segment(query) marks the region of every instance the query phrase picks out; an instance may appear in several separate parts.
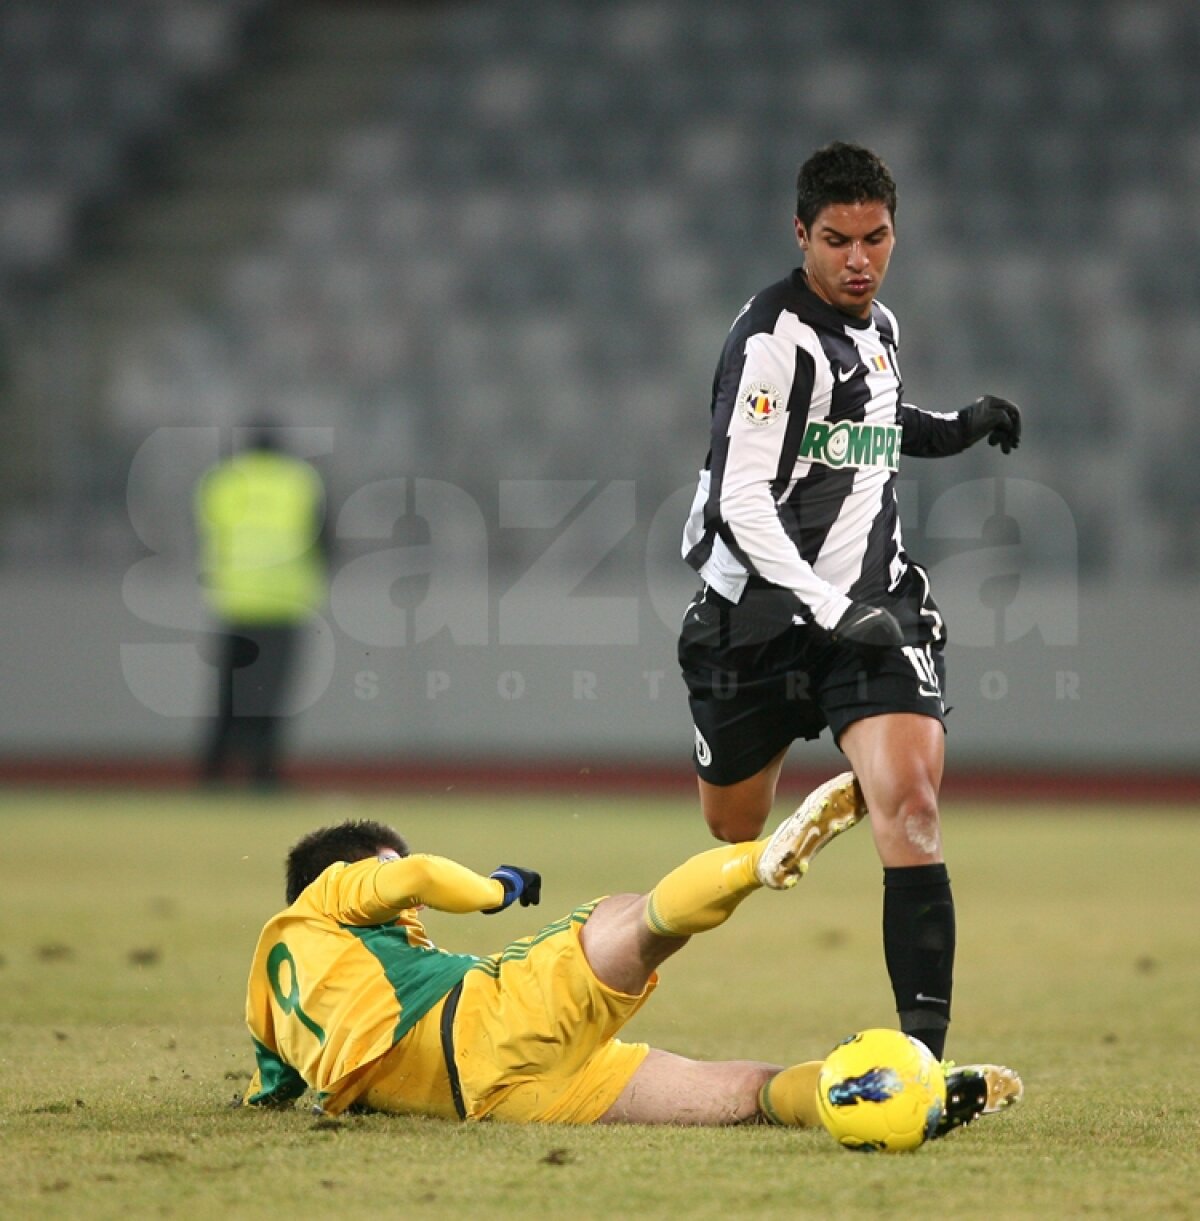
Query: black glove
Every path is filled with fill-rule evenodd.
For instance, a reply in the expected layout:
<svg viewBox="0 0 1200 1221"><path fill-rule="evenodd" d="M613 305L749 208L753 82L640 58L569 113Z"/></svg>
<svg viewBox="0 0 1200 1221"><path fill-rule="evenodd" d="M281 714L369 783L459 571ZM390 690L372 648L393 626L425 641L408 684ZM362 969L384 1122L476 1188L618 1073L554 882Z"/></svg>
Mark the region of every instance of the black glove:
<svg viewBox="0 0 1200 1221"><path fill-rule="evenodd" d="M847 610L832 629L832 636L837 641L854 645L876 647L899 647L903 641L903 635L898 620L888 609L855 602Z"/></svg>
<svg viewBox="0 0 1200 1221"><path fill-rule="evenodd" d="M489 909L484 909L482 914L495 914L505 909L518 899L522 908L540 903L541 875L534 871L510 865L501 865L488 876L500 881L504 888L504 898L500 905Z"/></svg>
<svg viewBox="0 0 1200 1221"><path fill-rule="evenodd" d="M1019 408L1008 400L992 395L983 395L973 404L959 411L958 415L963 424L965 443L964 447L969 447L986 436L990 445L999 445L1004 455L1018 447L1021 433L1021 416Z"/></svg>

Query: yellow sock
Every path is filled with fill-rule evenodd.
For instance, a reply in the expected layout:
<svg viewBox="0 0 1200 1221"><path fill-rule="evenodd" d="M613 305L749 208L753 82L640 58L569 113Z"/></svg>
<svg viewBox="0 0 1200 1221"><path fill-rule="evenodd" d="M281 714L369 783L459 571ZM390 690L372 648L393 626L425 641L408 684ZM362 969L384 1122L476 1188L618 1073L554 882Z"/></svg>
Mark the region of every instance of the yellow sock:
<svg viewBox="0 0 1200 1221"><path fill-rule="evenodd" d="M651 931L661 936L682 937L710 930L722 924L746 896L761 887L754 869L765 845L751 841L716 848L692 857L665 876L652 891L647 901L646 920Z"/></svg>
<svg viewBox="0 0 1200 1221"><path fill-rule="evenodd" d="M759 1092L759 1110L768 1123L785 1126L819 1127L821 1123L817 1106L817 1080L823 1061L813 1061L799 1064L783 1070L765 1084Z"/></svg>

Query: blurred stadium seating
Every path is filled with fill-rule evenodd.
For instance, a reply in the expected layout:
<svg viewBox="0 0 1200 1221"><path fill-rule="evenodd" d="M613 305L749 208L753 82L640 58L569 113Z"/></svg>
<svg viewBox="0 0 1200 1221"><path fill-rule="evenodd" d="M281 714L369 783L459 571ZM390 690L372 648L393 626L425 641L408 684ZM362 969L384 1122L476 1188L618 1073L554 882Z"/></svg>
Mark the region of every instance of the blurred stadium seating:
<svg viewBox="0 0 1200 1221"><path fill-rule="evenodd" d="M78 0L8 0L0 14L0 105L5 121L0 143L0 273L6 286L11 279L59 272L79 250L75 225L90 204L119 197L130 184L134 158L157 140L167 140L178 125L191 90L227 70L234 59L244 21L261 0L117 0L104 4Z"/></svg>
<svg viewBox="0 0 1200 1221"><path fill-rule="evenodd" d="M1029 422L1021 474L1057 489L1076 516L1083 574L1153 579L1200 571L1195 432L1187 419L1200 317L1200 230L1188 214L1200 173L1200 8L1185 2L986 0L735 5L716 0L481 0L475 4L269 3L265 0L9 0L1 17L0 272L6 349L4 392L13 422L0 556L124 557L135 544L124 524L123 477L134 449L155 425L233 422L266 407L290 423L335 425L334 498L382 474L423 474L462 486L491 514L497 478L633 479L648 510L690 479L699 460L708 382L723 332L743 299L793 262L788 223L795 163L819 141L847 136L879 147L901 180L900 246L886 298L906 324L906 380L915 401L948 409L989 388L1024 403ZM991 454L919 472L931 491L991 469ZM1076 560L1032 539L1028 562L1047 568ZM499 558L527 564L518 539Z"/></svg>

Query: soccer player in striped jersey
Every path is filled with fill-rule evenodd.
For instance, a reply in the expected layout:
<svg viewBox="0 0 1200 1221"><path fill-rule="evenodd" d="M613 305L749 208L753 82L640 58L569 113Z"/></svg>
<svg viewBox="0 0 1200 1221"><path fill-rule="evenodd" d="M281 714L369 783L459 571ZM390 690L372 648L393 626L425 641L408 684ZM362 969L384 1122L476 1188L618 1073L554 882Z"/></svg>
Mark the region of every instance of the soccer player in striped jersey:
<svg viewBox="0 0 1200 1221"><path fill-rule="evenodd" d="M657 968L696 935L720 926L754 891L792 887L824 845L864 815L863 797L850 772L823 786L767 840L728 845L694 856L667 874L648 895L618 894L595 900L489 956L448 953L433 945L418 914L422 906L446 912L495 914L518 901L528 907L539 903L541 878L532 870L504 864L486 877L444 857L411 853L392 827L371 821L349 822L312 832L292 848L287 863L287 908L268 921L259 939L248 982L246 1014L258 1066L243 1101L250 1106L287 1106L312 1088L324 1113L336 1115L353 1106L384 1112L529 1123L676 1123L712 1126L758 1121L812 1127L819 1123L815 1089L820 1060L785 1067L756 1061L697 1061L616 1037L658 984ZM956 1069L938 1135L1019 1100L1020 1077L998 1065Z"/></svg>
<svg viewBox="0 0 1200 1221"><path fill-rule="evenodd" d="M895 489L901 455L942 458L986 438L1007 454L1020 442L1021 412L1007 400L987 394L957 413L931 413L903 401L897 319L877 298L895 243L896 186L890 172L874 152L838 142L814 152L798 173L795 231L805 265L753 297L734 320L713 380L710 448L685 529L683 553L704 584L685 614L678 651L695 727L695 759L704 818L716 837L733 842L755 838L767 822L787 748L798 738L815 739L827 726L861 782L884 875L884 948L901 1027L942 1056L949 1021L955 948L954 904L941 843L938 797L944 762L944 626L925 571L904 552Z"/></svg>

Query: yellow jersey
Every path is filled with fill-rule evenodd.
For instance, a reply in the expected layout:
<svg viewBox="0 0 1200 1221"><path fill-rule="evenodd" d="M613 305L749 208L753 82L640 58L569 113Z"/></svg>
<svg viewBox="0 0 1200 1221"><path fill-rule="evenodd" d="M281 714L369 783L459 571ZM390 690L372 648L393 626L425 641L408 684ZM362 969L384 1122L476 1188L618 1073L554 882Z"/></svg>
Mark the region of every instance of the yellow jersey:
<svg viewBox="0 0 1200 1221"><path fill-rule="evenodd" d="M257 1070L244 1099L248 1105L283 1104L298 1098L309 1087L319 1092L322 1109L336 1115L355 1100L370 1069L483 958L443 951L432 944L416 912L421 905L448 912L472 912L500 906L504 897L504 885L445 858L420 854L381 861L375 858L330 866L287 908L268 922L260 935L248 981L246 1019L255 1046Z"/></svg>
<svg viewBox="0 0 1200 1221"><path fill-rule="evenodd" d="M235 623L282 625L304 622L325 598L326 576L319 543L324 506L324 488L314 467L287 454L249 450L211 468L197 485L195 512L201 538L203 578L207 596L217 614Z"/></svg>

